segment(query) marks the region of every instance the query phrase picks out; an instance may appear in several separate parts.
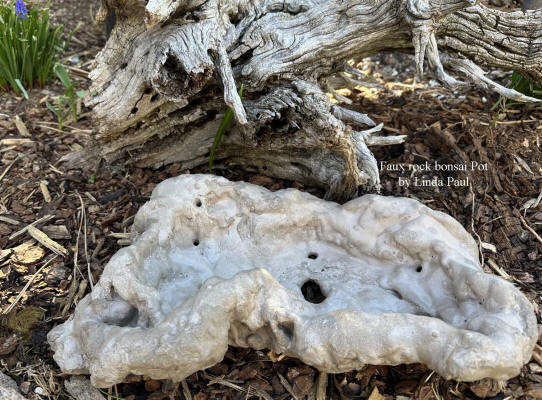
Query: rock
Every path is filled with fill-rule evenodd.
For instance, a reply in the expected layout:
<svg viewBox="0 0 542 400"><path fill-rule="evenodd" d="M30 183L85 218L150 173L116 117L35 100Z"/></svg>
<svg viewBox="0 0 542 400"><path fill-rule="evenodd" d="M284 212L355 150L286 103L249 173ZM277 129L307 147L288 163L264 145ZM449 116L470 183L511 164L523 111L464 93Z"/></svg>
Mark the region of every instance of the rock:
<svg viewBox="0 0 542 400"><path fill-rule="evenodd" d="M0 399L5 400L26 400L18 391L18 387L15 381L6 375L0 372Z"/></svg>
<svg viewBox="0 0 542 400"><path fill-rule="evenodd" d="M26 381L24 383L23 381L19 387L20 391L24 394L28 394L30 392L31 384L30 382Z"/></svg>
<svg viewBox="0 0 542 400"><path fill-rule="evenodd" d="M69 394L75 398L75 400L105 400L104 397L99 390L92 386L88 378L81 376L72 376L70 379L65 381L64 384Z"/></svg>
<svg viewBox="0 0 542 400"><path fill-rule="evenodd" d="M477 243L456 220L410 199L367 195L340 206L292 189L272 192L260 187L206 175L184 175L158 184L151 198L137 213L132 230L132 244L113 255L92 293L80 301L73 316L48 334L54 357L65 373L90 373L93 385L104 388L123 381L130 373L180 381L192 373L220 362L230 346L272 349L275 353L293 355L314 368L333 373L361 368L365 364L396 365L402 363L423 363L448 379L471 381L488 377L505 380L516 375L529 360L538 335L535 315L528 299L509 282L484 272L479 264Z"/></svg>

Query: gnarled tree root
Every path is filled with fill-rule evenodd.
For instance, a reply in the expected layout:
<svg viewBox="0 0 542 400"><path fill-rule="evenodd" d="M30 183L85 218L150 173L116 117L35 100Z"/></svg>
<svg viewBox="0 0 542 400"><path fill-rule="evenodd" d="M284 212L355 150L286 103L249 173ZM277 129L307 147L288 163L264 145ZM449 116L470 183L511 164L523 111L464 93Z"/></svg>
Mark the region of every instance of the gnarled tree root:
<svg viewBox="0 0 542 400"><path fill-rule="evenodd" d="M368 116L333 105L323 89L333 91L332 82L356 80L358 76L341 75L342 71L352 72L346 61L390 49L415 50L418 75L423 74L424 60L442 83L450 87L465 84L446 73L445 68L462 73L468 81L520 101L532 99L492 82L474 62L518 71L537 80L542 81L542 11L506 13L471 4L471 0L452 0L444 2L433 0L260 0L252 3L247 0L211 1L150 0L147 4L138 0L104 0L102 17L115 8L117 24L92 73L92 96L89 100L98 129L93 152L110 161L121 159L143 166L155 167L178 161L184 169L208 164L209 151L227 106L234 111L237 123L224 138L215 157L217 166L235 165L269 175L323 187L333 197L350 197L361 187L366 191L379 190L377 163L368 146L400 143L405 137L376 137L362 130L375 125ZM242 82L245 88L243 101L236 91Z"/></svg>

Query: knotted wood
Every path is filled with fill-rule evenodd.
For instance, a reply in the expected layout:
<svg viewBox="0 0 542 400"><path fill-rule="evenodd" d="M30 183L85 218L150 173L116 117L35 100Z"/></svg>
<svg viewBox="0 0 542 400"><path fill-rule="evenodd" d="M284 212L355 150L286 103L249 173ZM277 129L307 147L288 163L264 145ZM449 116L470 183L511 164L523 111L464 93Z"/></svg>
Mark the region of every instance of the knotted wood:
<svg viewBox="0 0 542 400"><path fill-rule="evenodd" d="M93 82L89 101L98 130L94 147L86 152L110 161L121 161L154 168L174 161L188 169L207 164L210 149L225 110L229 107L234 110L236 123L224 138L215 157L217 167L232 166L325 188L330 196L350 197L361 187L365 191L378 191L379 181L377 163L368 146L401 143L405 136L379 136L380 128L368 116L332 104L326 92L331 84L357 85L359 77L348 62L386 50L415 51L418 74L430 67L445 86L473 84L494 90L507 97L522 101L534 100L492 82L477 64L513 70L542 82L542 11L505 13L463 0L192 0L105 0L100 15L104 18L115 9L117 23L91 74ZM244 98L240 99L237 90L244 83ZM450 72L462 75L463 82L452 76Z"/></svg>

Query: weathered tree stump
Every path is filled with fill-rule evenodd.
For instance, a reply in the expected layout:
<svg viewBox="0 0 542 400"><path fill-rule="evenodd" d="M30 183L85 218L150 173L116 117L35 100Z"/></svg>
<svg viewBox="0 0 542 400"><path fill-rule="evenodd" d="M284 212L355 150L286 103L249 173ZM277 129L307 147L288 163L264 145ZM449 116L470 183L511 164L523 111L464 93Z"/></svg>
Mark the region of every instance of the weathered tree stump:
<svg viewBox="0 0 542 400"><path fill-rule="evenodd" d="M379 136L380 128L367 116L331 103L325 91L330 86L356 84L356 71L346 62L387 50L415 50L418 73L423 74L424 60L443 84L452 87L465 84L448 75L445 70L462 73L467 81L494 90L507 97L526 102L529 98L492 82L476 64L513 70L542 82L542 11L504 13L466 0L188 0L104 0L100 14L104 18L114 9L117 23L92 72L91 105L98 131L92 153L111 161L118 160L154 168L174 161L189 169L209 163L209 151L226 108L232 107L237 122L224 138L215 157L217 165L237 166L275 177L299 181L327 189L330 195L349 197L361 186L367 191L379 188L377 162L368 147L403 142L404 136ZM236 89L244 83L244 99L240 99Z"/></svg>

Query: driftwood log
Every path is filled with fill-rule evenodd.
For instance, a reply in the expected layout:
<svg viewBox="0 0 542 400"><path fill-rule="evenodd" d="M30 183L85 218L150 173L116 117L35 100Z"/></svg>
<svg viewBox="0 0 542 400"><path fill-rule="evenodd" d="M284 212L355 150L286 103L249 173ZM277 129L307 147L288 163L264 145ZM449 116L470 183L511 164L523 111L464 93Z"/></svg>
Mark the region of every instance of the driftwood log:
<svg viewBox="0 0 542 400"><path fill-rule="evenodd" d="M473 0L104 0L99 15L104 19L112 12L116 13L117 22L105 47L98 56L91 77L93 83L87 103L91 107L98 132L91 153L111 161L120 160L141 166L156 167L175 162L188 169L207 164L212 143L227 107L234 111L236 122L224 137L216 153L216 166L235 166L272 176L324 187L332 197L350 197L361 187L365 191L379 190L378 165L369 146L401 143L405 136L386 136L378 133L381 128L367 116L332 103L326 93L335 88L361 85L363 76L349 62L386 50L414 51L419 76L423 73L424 63L444 85L452 87L471 83L496 91L506 97L522 101L533 100L491 81L477 64L512 70L542 82L542 10L506 13L475 4ZM445 71L460 73L466 82L457 80ZM237 94L241 83L245 86L243 99Z"/></svg>

